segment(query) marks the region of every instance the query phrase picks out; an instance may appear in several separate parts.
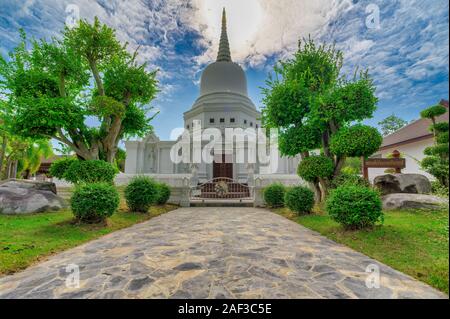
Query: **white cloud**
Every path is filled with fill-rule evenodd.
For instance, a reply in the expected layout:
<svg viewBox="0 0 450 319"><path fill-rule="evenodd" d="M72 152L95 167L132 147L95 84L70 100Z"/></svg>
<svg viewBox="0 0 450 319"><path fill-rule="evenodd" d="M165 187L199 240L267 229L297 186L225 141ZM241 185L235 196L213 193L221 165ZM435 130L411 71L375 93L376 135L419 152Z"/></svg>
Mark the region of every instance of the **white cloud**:
<svg viewBox="0 0 450 319"><path fill-rule="evenodd" d="M369 68L376 81L379 98L391 99L401 94L431 94L442 89L441 83L432 83L433 78L440 75L448 77L448 0L420 1L403 0L389 1L378 0L364 1L338 0L110 0L24 0L20 5L12 0L1 0L9 6L8 14L0 16L8 21L12 29L17 29L24 24L29 25L31 34L37 37L49 37L59 33L66 18L65 9L68 4L79 5L81 17L91 20L96 16L116 30L119 40L129 42L130 51L140 46L140 62L147 62L150 69L160 68L158 77L166 87L163 98L168 100L175 90L171 82L189 80L197 84L202 67L216 58L220 32L221 7L226 6L228 18L228 31L233 59L246 67L267 69L274 59L289 57L296 50L299 39L310 34L313 38L328 42L336 41L337 46L344 51L346 60L345 71L351 73L356 65ZM365 6L370 3L378 4L380 8L381 29L371 30L365 26ZM17 34L12 34L10 29L0 26L1 40L12 44L17 39ZM182 41L190 42L192 48L178 53L177 46ZM428 91L422 88L412 91L419 85L428 86ZM193 33L199 36L186 39L187 35Z"/></svg>
<svg viewBox="0 0 450 319"><path fill-rule="evenodd" d="M200 31L202 35L201 44L207 47L206 51L198 57L198 64L207 63L215 59L218 47L221 23L220 24L222 6L227 8L228 30L232 56L235 61L248 64L253 67L263 65L268 57L277 54L281 56L291 53L297 46L298 40L311 34L313 36L317 35L327 23L341 11L350 6L350 1L335 1L323 0L309 1L287 0L220 0L214 1L194 0L196 11L189 21L193 28Z"/></svg>

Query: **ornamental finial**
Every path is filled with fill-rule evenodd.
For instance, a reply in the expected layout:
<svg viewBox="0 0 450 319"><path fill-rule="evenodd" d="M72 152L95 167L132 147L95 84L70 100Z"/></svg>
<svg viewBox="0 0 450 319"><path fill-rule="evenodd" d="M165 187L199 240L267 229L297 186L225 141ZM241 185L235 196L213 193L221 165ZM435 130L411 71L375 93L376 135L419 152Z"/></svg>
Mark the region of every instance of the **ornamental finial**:
<svg viewBox="0 0 450 319"><path fill-rule="evenodd" d="M227 33L227 29L226 12L225 8L223 8L222 19L222 26L220 42L219 46L219 50L217 60L217 62L232 62Z"/></svg>

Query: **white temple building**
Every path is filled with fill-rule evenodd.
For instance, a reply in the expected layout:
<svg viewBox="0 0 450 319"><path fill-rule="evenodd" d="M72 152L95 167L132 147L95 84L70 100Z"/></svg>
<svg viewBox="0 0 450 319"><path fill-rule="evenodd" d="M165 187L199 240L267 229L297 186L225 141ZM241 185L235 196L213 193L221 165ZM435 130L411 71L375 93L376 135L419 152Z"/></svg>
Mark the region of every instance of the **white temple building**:
<svg viewBox="0 0 450 319"><path fill-rule="evenodd" d="M227 34L226 14L224 9L222 20L222 29L217 60L206 67L201 76L200 91L199 96L190 109L184 113L184 128L192 133L194 121L201 121L202 129L217 128L224 134L225 128L241 128L245 130L249 128L257 129L261 127L261 115L248 95L246 75L242 67L232 61ZM172 148L178 141L161 141L154 133L139 141L129 141L125 143L127 155L125 169L125 175L145 174L150 175L178 175L189 174L194 176L194 183L205 183L216 178L228 178L240 183L252 184L250 180L258 176L270 173L272 180L276 174L281 178L289 175L298 182L299 180L296 174L299 158L279 157L276 172L269 172L262 164L236 163L236 145L229 149L223 148L213 154L214 158L214 163L185 164L187 163L176 164L171 159L170 153ZM247 146L244 154L248 154ZM203 141L203 145L208 143Z"/></svg>

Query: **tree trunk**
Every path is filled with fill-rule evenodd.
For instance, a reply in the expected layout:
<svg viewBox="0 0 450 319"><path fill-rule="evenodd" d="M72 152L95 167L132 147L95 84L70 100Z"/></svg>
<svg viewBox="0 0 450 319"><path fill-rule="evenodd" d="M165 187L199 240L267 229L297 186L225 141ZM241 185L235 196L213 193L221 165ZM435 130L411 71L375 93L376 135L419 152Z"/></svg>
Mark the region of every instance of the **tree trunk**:
<svg viewBox="0 0 450 319"><path fill-rule="evenodd" d="M320 178L319 180L321 192L321 201L324 201L326 198L328 194L328 182L324 179Z"/></svg>
<svg viewBox="0 0 450 319"><path fill-rule="evenodd" d="M99 72L97 68L97 66L95 62L91 61L89 61L89 64L95 80L97 86L98 92L100 96L104 96L105 94L103 83Z"/></svg>
<svg viewBox="0 0 450 319"><path fill-rule="evenodd" d="M336 160L334 174L333 173L334 178L340 175L341 172L343 167L345 164L346 158L344 157L338 157Z"/></svg>
<svg viewBox="0 0 450 319"><path fill-rule="evenodd" d="M8 160L6 166L5 176L7 180L8 179L11 178L12 170L12 161L10 160Z"/></svg>
<svg viewBox="0 0 450 319"><path fill-rule="evenodd" d="M329 148L329 132L327 129L322 135L322 140L324 155L328 157L332 158L332 156L331 152Z"/></svg>
<svg viewBox="0 0 450 319"><path fill-rule="evenodd" d="M436 124L436 120L433 116L431 119L431 120L433 124L433 128L432 132L434 137L435 143L436 144L437 144L437 140L436 139L437 135L436 131L434 127Z"/></svg>
<svg viewBox="0 0 450 319"><path fill-rule="evenodd" d="M6 152L7 142L7 138L6 134L2 136L2 145L0 151L0 179L2 179L3 164L4 162Z"/></svg>
<svg viewBox="0 0 450 319"><path fill-rule="evenodd" d="M321 203L323 199L322 195L322 191L320 187L319 183L315 182L317 183L310 183L310 184L313 188L315 195L316 203Z"/></svg>
<svg viewBox="0 0 450 319"><path fill-rule="evenodd" d="M118 137L121 131L122 127L122 119L119 117L115 116L113 120L107 136L104 140L103 143L106 153L106 158L107 162L112 163L114 161L117 150L117 145Z"/></svg>
<svg viewBox="0 0 450 319"><path fill-rule="evenodd" d="M13 161L12 166L11 178L16 179L17 177L17 176L18 160L14 160L16 161Z"/></svg>

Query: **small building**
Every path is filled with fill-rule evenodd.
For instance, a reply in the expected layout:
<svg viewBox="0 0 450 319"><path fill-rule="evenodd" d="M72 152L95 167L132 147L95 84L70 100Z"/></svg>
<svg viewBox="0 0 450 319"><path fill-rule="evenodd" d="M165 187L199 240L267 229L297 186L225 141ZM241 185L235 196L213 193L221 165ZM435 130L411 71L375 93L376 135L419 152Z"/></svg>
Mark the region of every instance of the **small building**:
<svg viewBox="0 0 450 319"><path fill-rule="evenodd" d="M373 157L380 158L387 158L394 150L398 150L406 160L406 167L401 173L409 173L422 174L431 179L435 179L432 176L422 170L421 171L420 162L425 156L423 151L428 147L434 145L434 139L433 135L430 131L431 121L427 119L420 119L402 128L396 132L384 138L383 143L380 149ZM437 118L437 122L449 122L449 112L448 114L449 102L446 100L441 100L440 104L447 108L447 113ZM369 169L369 179L372 180L377 176L385 174L385 169Z"/></svg>
<svg viewBox="0 0 450 319"><path fill-rule="evenodd" d="M52 180L52 178L49 172L50 168L51 165L56 161L65 157L67 156L65 155L54 155L48 158L42 158L41 161L39 168L33 175L29 177L29 179L36 180L44 181L48 180Z"/></svg>

